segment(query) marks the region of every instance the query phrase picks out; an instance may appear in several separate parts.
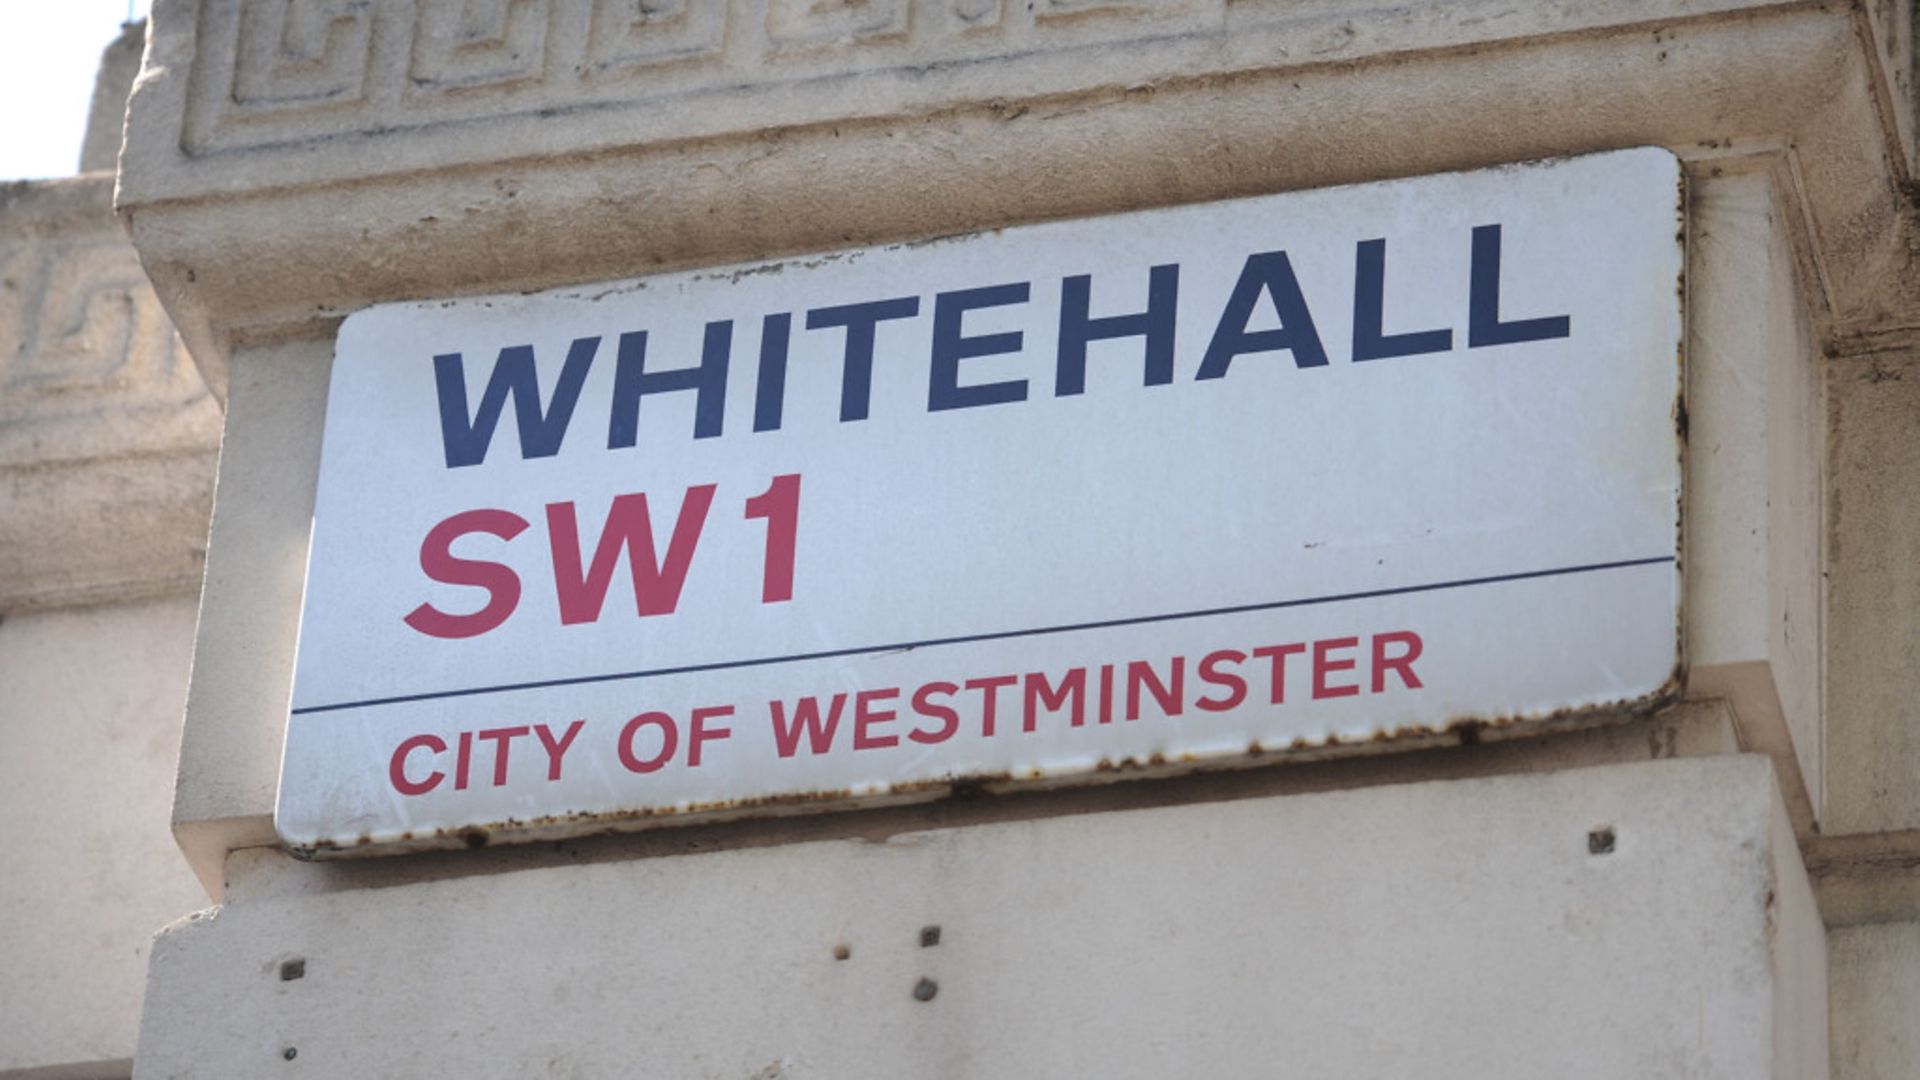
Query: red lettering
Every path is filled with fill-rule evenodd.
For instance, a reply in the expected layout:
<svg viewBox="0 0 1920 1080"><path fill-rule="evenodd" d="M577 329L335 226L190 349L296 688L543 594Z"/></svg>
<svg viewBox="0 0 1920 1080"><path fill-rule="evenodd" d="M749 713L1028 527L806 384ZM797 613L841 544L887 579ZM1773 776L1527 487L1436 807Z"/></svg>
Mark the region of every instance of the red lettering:
<svg viewBox="0 0 1920 1080"><path fill-rule="evenodd" d="M950 697L958 692L961 687L950 682L936 681L921 686L912 697L912 707L918 714L941 720L941 727L929 732L916 728L908 732L908 738L919 743L930 745L941 743L952 737L959 728L959 715L956 710L945 705L935 704L929 700L929 696L936 693Z"/></svg>
<svg viewBox="0 0 1920 1080"><path fill-rule="evenodd" d="M1285 686L1285 661L1290 656L1304 652L1307 647L1302 643L1291 643L1283 645L1258 647L1252 650L1252 656L1271 660L1270 691L1270 704L1284 704Z"/></svg>
<svg viewBox="0 0 1920 1080"><path fill-rule="evenodd" d="M1025 676L1024 687L1023 732L1036 731L1037 713L1041 707L1050 712L1056 712L1071 703L1070 724L1076 727L1083 726L1085 719L1084 705L1086 674L1085 668L1073 668L1055 685L1050 685L1043 673L1030 673Z"/></svg>
<svg viewBox="0 0 1920 1080"><path fill-rule="evenodd" d="M423 795L433 790L444 780L444 773L436 769L428 774L423 780L417 782L409 780L405 771L407 757L416 749L425 748L435 754L446 752L447 746L443 739L431 734L422 734L410 737L399 744L390 760L389 774L392 785L399 793L409 796Z"/></svg>
<svg viewBox="0 0 1920 1080"><path fill-rule="evenodd" d="M495 787L506 786L510 745L511 739L528 735L531 730L525 726L484 730L478 733L478 739L494 741L495 745L493 783Z"/></svg>
<svg viewBox="0 0 1920 1080"><path fill-rule="evenodd" d="M678 733L673 717L661 712L644 712L630 719L622 730L617 746L618 754L623 765L631 771L644 774L659 770L670 760L677 747ZM635 753L634 743L640 729L649 726L659 727L661 733L661 748L655 756L643 759Z"/></svg>
<svg viewBox="0 0 1920 1080"><path fill-rule="evenodd" d="M585 724L585 719L574 721L557 741L553 737L551 730L544 724L535 724L534 731L549 758L548 781L557 781L561 779L562 759L573 741Z"/></svg>
<svg viewBox="0 0 1920 1080"><path fill-rule="evenodd" d="M637 492L614 497L589 570L584 572L574 504L566 501L546 506L555 580L563 625L598 621L621 551L625 550L639 616L670 614L675 610L716 486L708 483L687 488L663 564L656 557L646 494Z"/></svg>
<svg viewBox="0 0 1920 1080"><path fill-rule="evenodd" d="M1360 691L1359 685L1331 686L1327 681L1327 676L1333 672L1353 670L1357 662L1353 659L1335 660L1328 655L1337 649L1343 650L1357 648L1358 637L1341 638L1313 642L1313 699L1318 699L1359 695Z"/></svg>
<svg viewBox="0 0 1920 1080"><path fill-rule="evenodd" d="M768 490L746 502L747 519L764 518L767 522L767 539L763 573L762 603L791 601L793 589L798 509L801 474L784 474L774 478Z"/></svg>
<svg viewBox="0 0 1920 1080"><path fill-rule="evenodd" d="M859 692L856 696L855 705L853 750L885 748L897 745L899 740L896 735L872 735L869 728L873 725L893 722L897 714L893 709L877 710L870 707L877 701L890 701L899 695L898 688L886 688Z"/></svg>
<svg viewBox="0 0 1920 1080"><path fill-rule="evenodd" d="M464 790L468 788L471 759L473 733L462 731L458 739L458 749L456 755L455 790Z"/></svg>
<svg viewBox="0 0 1920 1080"><path fill-rule="evenodd" d="M422 634L445 639L460 639L476 636L496 628L514 612L521 594L521 580L510 567L497 562L459 558L451 554L451 545L459 537L473 533L485 533L509 542L528 527L528 521L505 510L478 509L455 514L434 526L423 540L419 555L419 565L428 578L439 583L484 588L489 598L481 609L466 615L450 615L424 602L403 617L405 623Z"/></svg>
<svg viewBox="0 0 1920 1080"><path fill-rule="evenodd" d="M1418 633L1411 631L1401 631L1374 635L1372 639L1372 692L1377 693L1384 692L1387 671L1392 670L1398 673L1405 687L1418 690L1423 685L1411 666L1423 653L1423 641ZM1405 651L1397 656L1388 657L1387 644L1405 645Z"/></svg>
<svg viewBox="0 0 1920 1080"><path fill-rule="evenodd" d="M1169 716L1182 715L1183 708L1184 658L1175 656L1171 661L1169 684L1163 684L1148 661L1135 661L1128 664L1127 671L1126 708L1125 720L1132 721L1139 717L1140 689L1144 684L1154 697L1164 715Z"/></svg>
<svg viewBox="0 0 1920 1080"><path fill-rule="evenodd" d="M731 735L731 728L706 728L707 719L733 715L735 709L731 706L697 708L693 709L689 746L688 767L700 767L702 760L702 748L705 742L728 739Z"/></svg>
<svg viewBox="0 0 1920 1080"><path fill-rule="evenodd" d="M983 691L982 737L991 737L995 734L997 703L997 693L999 689L1016 684L1019 680L1017 675L1000 676L968 680L964 685L969 690L977 689Z"/></svg>
<svg viewBox="0 0 1920 1080"><path fill-rule="evenodd" d="M1223 664L1237 665L1247 660L1247 655L1237 650L1227 649L1213 652L1204 657L1198 666L1198 675L1201 681L1209 685L1226 688L1226 697L1217 700L1203 695L1196 700L1196 706L1204 711L1219 712L1230 710L1240 705L1247 697L1247 682L1235 672L1222 672L1218 669Z"/></svg>
<svg viewBox="0 0 1920 1080"><path fill-rule="evenodd" d="M802 697L796 702L792 722L788 721L784 703L778 700L770 702L771 716L777 752L782 759L792 757L797 751L802 730L806 733L811 752L817 756L830 750L847 695L843 692L834 695L825 722L821 720L818 700L811 696Z"/></svg>

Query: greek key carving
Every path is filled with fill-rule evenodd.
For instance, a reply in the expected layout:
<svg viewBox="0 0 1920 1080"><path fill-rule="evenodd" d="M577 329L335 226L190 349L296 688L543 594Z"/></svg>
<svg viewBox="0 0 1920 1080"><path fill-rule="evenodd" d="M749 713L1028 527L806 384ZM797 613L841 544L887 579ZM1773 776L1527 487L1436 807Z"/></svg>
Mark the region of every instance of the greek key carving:
<svg viewBox="0 0 1920 1080"><path fill-rule="evenodd" d="M449 90L538 79L544 75L550 17L548 0L419 0L408 77L416 89Z"/></svg>
<svg viewBox="0 0 1920 1080"><path fill-rule="evenodd" d="M588 42L589 65L596 72L618 71L717 54L724 44L727 10L725 5L707 0L596 0L592 11Z"/></svg>
<svg viewBox="0 0 1920 1080"><path fill-rule="evenodd" d="M904 36L908 30L910 11L907 0L770 0L767 18L767 34L776 47L813 47L849 44L883 38Z"/></svg>
<svg viewBox="0 0 1920 1080"><path fill-rule="evenodd" d="M248 0L240 10L239 48L232 60L231 102L242 107L326 104L362 100L368 71L373 27L369 0Z"/></svg>
<svg viewBox="0 0 1920 1080"><path fill-rule="evenodd" d="M191 155L289 145L351 133L397 134L481 119L557 112L580 106L635 105L745 87L809 82L823 76L986 57L996 40L1017 52L1047 47L1086 17L1102 38L1126 37L1134 20L1161 33L1184 23L1217 30L1227 0L414 0L201 0L182 149ZM1034 38L1031 31L1056 24L1062 33Z"/></svg>

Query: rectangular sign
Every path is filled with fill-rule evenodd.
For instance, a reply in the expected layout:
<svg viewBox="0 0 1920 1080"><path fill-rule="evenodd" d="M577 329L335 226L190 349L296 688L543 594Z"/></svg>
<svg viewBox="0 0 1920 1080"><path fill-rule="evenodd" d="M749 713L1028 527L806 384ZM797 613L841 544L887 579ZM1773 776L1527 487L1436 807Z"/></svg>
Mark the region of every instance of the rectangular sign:
<svg viewBox="0 0 1920 1080"><path fill-rule="evenodd" d="M336 343L276 824L296 852L604 827L663 815L940 792L955 781L1060 778L1124 766L1218 762L1661 701L1678 680L1682 220L1678 161L1646 149L1449 175L1196 205L548 292L375 307L347 318Z"/></svg>

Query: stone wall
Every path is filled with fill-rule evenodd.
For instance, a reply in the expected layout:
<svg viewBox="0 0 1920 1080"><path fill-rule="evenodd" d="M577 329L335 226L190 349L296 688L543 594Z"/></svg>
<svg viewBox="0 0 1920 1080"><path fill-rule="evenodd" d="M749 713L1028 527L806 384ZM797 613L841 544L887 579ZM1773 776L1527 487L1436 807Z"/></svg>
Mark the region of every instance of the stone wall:
<svg viewBox="0 0 1920 1080"><path fill-rule="evenodd" d="M155 964L142 1057L185 1063L197 1010L257 1009L253 1035L206 1041L238 1064L287 1048L364 1068L408 1069L436 1046L470 1067L551 1059L589 1070L640 1048L607 1026L625 1018L570 998L569 971L610 997L631 990L674 1022L663 1060L724 1075L887 1074L931 1054L957 1075L999 1063L984 1034L1070 993L1074 970L1095 971L1126 1034L1070 1022L1063 1044L1122 1073L1159 1061L1136 1006L1155 1000L1152 975L1187 953L1259 953L1350 903L1347 896L1284 894L1272 911L1160 926L1179 941L1131 975L1088 951L1135 946L1144 931L1111 896L1146 889L1150 871L1048 878L1019 856L1039 833L1070 832L1120 865L1165 861L1123 816L1176 802L1193 848L1174 872L1232 897L1273 894L1240 844L1263 812L1281 829L1309 804L1276 796L1321 785L1364 788L1383 807L1400 781L1563 769L1574 802L1638 790L1628 759L1669 755L1685 729L1691 753L1762 753L1796 843L1767 842L1778 875L1812 866L1829 926L1912 923L1920 754L1905 734L1920 685L1897 661L1907 608L1899 493L1913 439L1890 379L1919 336L1911 4L1713 2L1375 5L1334 0L1133 0L640 3L162 0L123 158L118 208L162 297L228 412L222 502L216 514L175 807L175 831L209 889L227 889L219 916L178 928ZM1681 156L1688 187L1687 706L1667 719L1620 718L1610 732L1417 754L854 814L833 820L734 823L511 852L400 857L364 867L298 866L276 853L271 816L332 337L344 315L381 301L522 290L1109 212L1649 144ZM961 864L1014 884L996 901L954 884L980 984L1000 990L955 1017L851 983L790 1032L740 979L822 995L851 968L807 967L844 899L829 887L792 893L787 922L753 931L686 921L690 911L738 915L877 835L951 854L896 870L917 899ZM1664 1050L1655 1025L1598 1025L1633 1033L1578 1055L1572 1034L1523 1045L1593 1063L1591 1072L1539 1062L1515 1075L1825 1075L1825 944L1807 905L1755 885L1785 934L1766 959L1734 962L1675 949L1647 986L1653 996L1729 962L1777 1019L1744 1031L1740 1062L1698 1059L1708 1021L1696 1011L1694 1050ZM496 936L475 953L539 990L496 1015L365 1014L319 973L339 966L425 1000L473 962L449 936L400 970L314 927L363 911L398 942L472 917L551 895L591 943L531 927L537 957ZM1182 983L1190 1022L1314 986L1303 1013L1328 1031L1390 992L1376 971L1343 998L1343 950L1331 947L1292 982ZM1457 837L1473 854L1431 865L1407 894L1500 897L1536 871L1522 856ZM1415 931L1355 899L1369 914L1363 940L1395 941L1410 986L1475 966L1449 952L1473 937L1422 922ZM1076 911L1070 949L982 915L1022 885ZM1518 993L1503 1030L1553 1032L1556 982L1488 962L1484 978ZM1212 1069L1252 1072L1256 1036L1191 1050ZM1837 987L1880 979L1880 955L1834 945ZM1554 952L1598 926L1558 901L1513 920L1559 920ZM633 971L606 966L630 893L639 897ZM1062 1050L1036 1028L1009 1043L1032 1073ZM1835 1050L1842 1076L1883 1076L1893 1058ZM372 1047L343 1048L306 1022L387 1034ZM269 986L282 954L308 956L315 974ZM906 979L912 953L883 933L880 959ZM860 1057L844 1057L832 1035L875 1024ZM1465 1043L1422 1038L1434 1060L1470 1062ZM1321 1062L1331 1071L1381 1071L1364 1052ZM1337 863L1342 848L1303 840L1288 853ZM1675 837L1711 849L1734 835L1700 827ZM496 1057L465 1056L454 1031L476 1034ZM676 925L702 960L653 936ZM406 913L382 922L376 897L405 898ZM667 854L718 847L738 851L716 862ZM682 1016L676 993L715 1010Z"/></svg>
<svg viewBox="0 0 1920 1080"><path fill-rule="evenodd" d="M0 209L0 266L23 285L0 366L0 605L0 658L32 668L0 718L44 712L75 673L56 659L107 642L146 658L105 667L157 716L183 628L179 598L205 575L173 795L172 830L215 909L169 928L152 953L136 1069L150 1075L607 1074L754 1076L1165 1074L1169 1072L1905 1078L1913 1059L1899 1020L1920 1010L1908 937L1920 918L1920 675L1911 664L1914 426L1909 362L1920 342L1911 3L1771 0L1371 3L1354 0L579 0L159 0L117 172L21 189ZM1541 738L809 817L752 820L491 850L306 864L281 852L271 826L334 334L344 316L378 302L509 291L1634 145L1672 149L1687 175L1686 700L1669 712ZM0 1071L128 1057L131 1043L103 1033L0 1060ZM184 910L179 866L167 881L136 869L143 903L88 915L120 928ZM20 911L98 886L37 847ZM74 784L56 785L75 837L158 813L152 784L119 815L89 819ZM78 695L89 738L117 746L103 703ZM99 966L100 996L126 1011L128 967ZM217 423L225 434L209 535L206 481ZM62 777L53 747L16 767ZM104 231L107 191L133 248Z"/></svg>

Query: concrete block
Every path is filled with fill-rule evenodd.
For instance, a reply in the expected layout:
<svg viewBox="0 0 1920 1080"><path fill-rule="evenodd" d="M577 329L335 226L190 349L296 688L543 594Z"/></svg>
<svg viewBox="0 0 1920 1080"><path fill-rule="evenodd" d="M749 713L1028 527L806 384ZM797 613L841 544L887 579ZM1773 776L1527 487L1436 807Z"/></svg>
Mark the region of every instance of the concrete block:
<svg viewBox="0 0 1920 1080"><path fill-rule="evenodd" d="M1258 798L652 858L573 863L563 847L542 864L507 872L453 855L317 866L261 850L233 858L228 905L171 927L154 951L135 1075L838 1077L1146 1077L1228 1075L1629 1078L1826 1076L1825 943L1766 759L1735 756L1278 798Z"/></svg>

